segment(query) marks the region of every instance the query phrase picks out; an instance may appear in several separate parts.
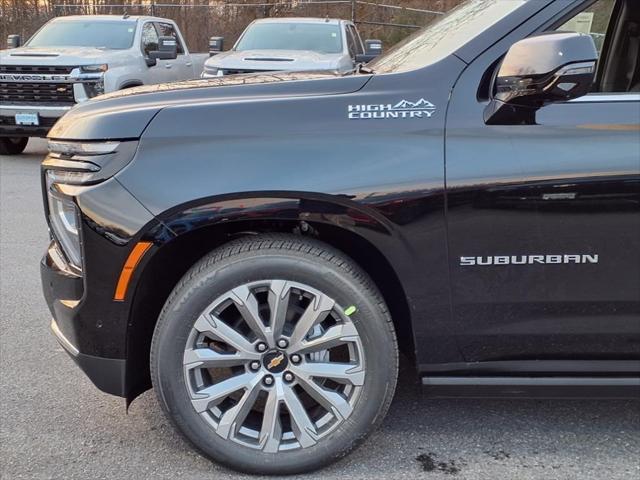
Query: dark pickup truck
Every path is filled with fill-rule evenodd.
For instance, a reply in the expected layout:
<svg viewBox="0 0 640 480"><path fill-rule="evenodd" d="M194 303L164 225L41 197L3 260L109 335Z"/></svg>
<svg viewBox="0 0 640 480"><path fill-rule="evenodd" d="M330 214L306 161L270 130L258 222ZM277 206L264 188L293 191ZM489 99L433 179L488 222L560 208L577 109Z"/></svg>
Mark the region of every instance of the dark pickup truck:
<svg viewBox="0 0 640 480"><path fill-rule="evenodd" d="M321 467L349 453L384 419L396 386L399 352L412 359L425 390L434 395L537 395L622 397L640 394L640 82L638 2L630 0L469 0L355 74L301 73L259 74L140 88L103 96L72 109L52 130L42 175L51 242L41 265L44 292L53 316L52 329L62 345L101 390L132 400L151 385L176 428L206 456L239 470L270 474L296 473Z"/></svg>

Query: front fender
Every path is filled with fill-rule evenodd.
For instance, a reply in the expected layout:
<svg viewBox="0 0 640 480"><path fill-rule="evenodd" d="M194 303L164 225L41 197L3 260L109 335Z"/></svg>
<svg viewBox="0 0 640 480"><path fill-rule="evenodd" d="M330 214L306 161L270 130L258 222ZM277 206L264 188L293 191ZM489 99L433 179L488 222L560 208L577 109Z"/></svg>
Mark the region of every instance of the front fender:
<svg viewBox="0 0 640 480"><path fill-rule="evenodd" d="M156 216L177 236L204 227L235 222L268 221L290 221L329 224L352 231L368 238L373 234L391 236L398 235L390 221L375 211L353 202L347 196L322 194L307 192L245 192L195 200L162 213Z"/></svg>
<svg viewBox="0 0 640 480"><path fill-rule="evenodd" d="M346 195L332 195L308 192L248 192L198 199L161 213L157 218L173 235L167 236L167 230L156 230L155 244L160 247L154 254L191 264L213 249L238 235L269 232L299 232L315 236L350 256L379 283L392 284L393 298L386 299L393 304L397 302L403 305L402 321L411 321L412 313L419 310L420 292L416 279L421 275L421 267L415 260L415 253L400 229L391 219L372 207L357 203Z"/></svg>
<svg viewBox="0 0 640 480"><path fill-rule="evenodd" d="M410 244L403 237L399 229L387 218L374 209L357 203L345 196L320 194L307 192L248 192L198 199L162 213L156 217L174 236L168 236L166 231L156 230L155 244L160 246L206 229L214 231L210 236L226 236L230 238L237 233L299 230L322 236L332 233L343 234L369 245L377 251L389 265L399 266L412 265ZM412 275L402 268L398 269L391 267L404 285L403 277ZM226 238L213 238L209 244L216 245L225 242Z"/></svg>

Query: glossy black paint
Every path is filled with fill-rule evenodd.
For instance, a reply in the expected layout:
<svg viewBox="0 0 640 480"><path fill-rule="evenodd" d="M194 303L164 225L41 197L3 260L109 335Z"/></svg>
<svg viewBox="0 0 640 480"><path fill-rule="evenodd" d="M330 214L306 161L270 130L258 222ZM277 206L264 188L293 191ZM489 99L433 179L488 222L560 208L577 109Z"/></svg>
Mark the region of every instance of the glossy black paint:
<svg viewBox="0 0 640 480"><path fill-rule="evenodd" d="M546 29L584 1L530 1L448 57L425 68L405 73L357 75L346 77L307 73L264 75L142 88L103 97L74 109L50 132L52 138L77 140L138 139L135 159L110 180L89 187L65 187L81 209L85 275L71 279L44 257L43 280L47 300L62 333L85 355L127 362L120 384L102 389L131 398L148 386L148 349L156 317L174 283L202 255L235 236L273 230L314 235L351 255L379 282L409 354L413 354L421 372L432 375L466 374L456 366L487 362L548 360L529 373L550 376L564 360L625 360L640 365L640 105L637 100L610 102L581 101L543 107L536 115L536 125L486 126L482 114L490 99L483 92L489 71L515 42ZM553 265L460 267L459 256L541 254L599 254L597 265ZM349 105L383 105L424 99L436 108L429 118L349 120ZM118 276L136 241L154 242L136 270L125 302L112 301Z"/></svg>
<svg viewBox="0 0 640 480"><path fill-rule="evenodd" d="M185 82L137 87L101 96L92 101L77 106L57 123L49 134L49 138L59 138L69 140L102 140L139 138L156 114L163 109L173 106L184 107L205 106L232 99L239 101L252 99L275 100L282 97L313 95L320 96L354 92L360 89L370 77L362 76L339 77L328 73L272 73L246 77L240 76L221 79L195 80Z"/></svg>
<svg viewBox="0 0 640 480"><path fill-rule="evenodd" d="M141 232L155 233L163 228L142 205L113 178L96 186L81 187L71 186L62 186L63 193L75 198L82 213L82 243L84 251L84 275L80 277L59 269L47 253L41 265L43 286L46 300L62 334L81 352L92 356L122 359L126 357L126 332L129 319L127 305L113 301L116 283L133 242L141 238Z"/></svg>
<svg viewBox="0 0 640 480"><path fill-rule="evenodd" d="M447 170L449 255L452 278L453 321L465 361L615 359L640 358L640 96L631 94L609 95L594 93L574 101L545 106L536 113L535 125L487 125L481 120L486 101L478 99L478 80L510 47L516 38L536 34L564 16L562 11L550 18L541 13L508 38L487 49L460 77L450 101L447 129ZM594 265L553 265L460 267L460 256L541 254L598 254L599 262Z"/></svg>

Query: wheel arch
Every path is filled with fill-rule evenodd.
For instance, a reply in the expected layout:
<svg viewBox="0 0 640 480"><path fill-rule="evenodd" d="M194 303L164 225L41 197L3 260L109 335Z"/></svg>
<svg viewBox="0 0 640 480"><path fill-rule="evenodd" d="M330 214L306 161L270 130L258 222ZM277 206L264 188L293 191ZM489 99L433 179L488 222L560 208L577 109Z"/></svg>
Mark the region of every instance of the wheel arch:
<svg viewBox="0 0 640 480"><path fill-rule="evenodd" d="M143 86L144 82L141 80L133 79L135 80L127 80L123 82L119 85L118 90L121 90L136 87Z"/></svg>
<svg viewBox="0 0 640 480"><path fill-rule="evenodd" d="M181 277L200 259L212 250L240 236L268 233L286 233L311 236L339 250L350 257L368 273L380 290L391 312L401 351L411 357L416 353L411 318L411 310L401 277L394 267L394 256L403 255L398 246L403 244L392 224L378 214L347 199L314 195L267 196L263 194L238 196L222 199L216 198L202 199L163 213L157 217L167 228L154 239L159 246L144 264L144 269L136 274L137 280L133 287L127 335L127 359L126 378L128 403L151 386L149 374L149 356L151 340L157 319L167 298ZM165 235L168 228L175 235L170 238Z"/></svg>

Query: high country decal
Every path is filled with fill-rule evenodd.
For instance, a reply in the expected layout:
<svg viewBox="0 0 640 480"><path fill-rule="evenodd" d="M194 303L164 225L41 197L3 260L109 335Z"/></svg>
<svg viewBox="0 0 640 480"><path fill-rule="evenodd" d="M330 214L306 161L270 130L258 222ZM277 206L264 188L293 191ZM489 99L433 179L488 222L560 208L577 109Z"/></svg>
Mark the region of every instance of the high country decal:
<svg viewBox="0 0 640 480"><path fill-rule="evenodd" d="M478 266L523 265L546 264L597 264L599 260L598 254L559 254L555 255L524 255L502 256L466 256L460 257L460 266Z"/></svg>
<svg viewBox="0 0 640 480"><path fill-rule="evenodd" d="M383 119L420 118L430 118L436 113L436 107L430 102L423 98L414 103L406 100L401 101L396 104L372 104L348 105L348 118L352 120Z"/></svg>

